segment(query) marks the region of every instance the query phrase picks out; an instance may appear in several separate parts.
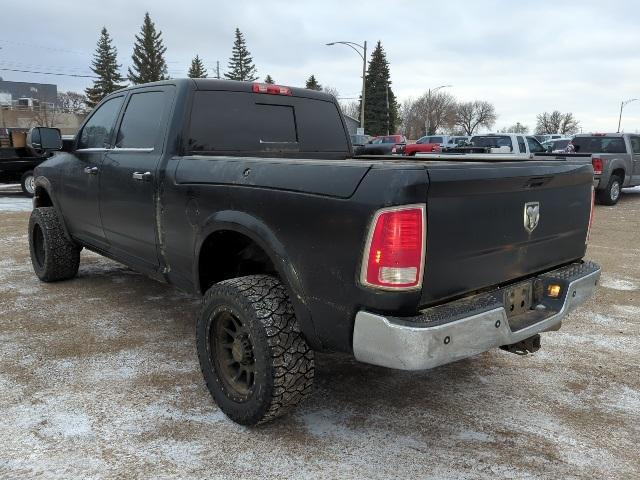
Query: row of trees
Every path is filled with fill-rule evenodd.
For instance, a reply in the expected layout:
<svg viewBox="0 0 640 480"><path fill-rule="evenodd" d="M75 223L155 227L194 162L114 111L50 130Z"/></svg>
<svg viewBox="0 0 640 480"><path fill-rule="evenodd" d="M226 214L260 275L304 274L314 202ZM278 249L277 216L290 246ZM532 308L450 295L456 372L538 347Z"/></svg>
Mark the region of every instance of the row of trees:
<svg viewBox="0 0 640 480"><path fill-rule="evenodd" d="M447 92L427 92L418 99L410 99L399 105L391 87L390 70L382 44L379 40L371 55L365 79L366 104L365 109L365 123L367 132L371 134L395 133L399 128L409 137L416 138L426 132L431 135L437 132L447 132L472 135L482 128L493 128L497 118L494 105L486 101L459 102ZM106 28L102 29L91 65L91 69L97 77L92 86L86 89L86 105L92 107L108 94L124 87L127 79L133 84L152 82L169 78L165 55L167 49L164 44L161 31L157 30L148 12L146 13L139 34L135 36L131 65L128 69L126 79L120 73L121 66L117 61L117 50ZM257 70L242 33L237 27L232 52L224 78L232 80L253 81L258 79ZM579 124L570 112L565 114L555 111L538 115L536 133L576 133ZM197 54L192 60L188 72L189 78L207 78L208 74L204 61ZM312 73L305 83L306 88L326 91L338 97L338 91L329 87L323 87ZM67 92L60 100L61 106L67 110L77 110L80 99ZM343 112L359 120L360 115L360 100L342 104ZM516 132L528 132L529 128L519 123L506 129ZM271 75L266 75L263 82L276 83Z"/></svg>
<svg viewBox="0 0 640 480"><path fill-rule="evenodd" d="M552 112L544 112L537 115L536 127L534 131L535 134L553 134L572 135L580 132L580 123L571 112L563 113L556 110ZM530 128L518 122L510 127L505 127L498 132L506 132L526 134L530 133Z"/></svg>
<svg viewBox="0 0 640 480"><path fill-rule="evenodd" d="M438 132L445 132L463 135L474 135L481 127L490 128L495 124L497 117L494 105L487 101L479 100L464 102L458 102L453 95L446 92L434 92L428 91L417 99L408 99L402 105L400 114L402 131L408 138L417 138L425 134L432 135Z"/></svg>
<svg viewBox="0 0 640 480"><path fill-rule="evenodd" d="M416 100L410 99L405 101L400 109L401 125L401 130L408 138L417 138L425 134L432 135L436 133L448 133L456 135L474 135L480 128L492 129L496 123L497 115L494 105L487 101L479 100L464 102L459 102L450 94L446 92L427 92ZM563 113L557 110L552 112L544 112L537 115L537 122L534 134L556 134L571 135L577 133L580 129L580 123L571 112ZM502 128L497 132L529 134L531 128L519 122Z"/></svg>
<svg viewBox="0 0 640 480"><path fill-rule="evenodd" d="M117 50L106 28L102 28L90 69L97 77L92 86L86 89L87 105L92 107L108 94L125 87L125 83L127 79L133 84L138 84L162 80L169 78L165 54L167 49L162 38L162 32L157 30L148 12L146 12L140 33L136 35L132 57L132 64L128 69L126 80L120 73L121 66L117 61ZM242 33L236 27L234 44L228 66L228 71L224 73L224 77L231 80L250 81L257 80L257 69L248 50ZM206 66L197 54L192 60L188 73L189 78L204 78L208 76ZM267 81L274 82L271 77L267 76Z"/></svg>

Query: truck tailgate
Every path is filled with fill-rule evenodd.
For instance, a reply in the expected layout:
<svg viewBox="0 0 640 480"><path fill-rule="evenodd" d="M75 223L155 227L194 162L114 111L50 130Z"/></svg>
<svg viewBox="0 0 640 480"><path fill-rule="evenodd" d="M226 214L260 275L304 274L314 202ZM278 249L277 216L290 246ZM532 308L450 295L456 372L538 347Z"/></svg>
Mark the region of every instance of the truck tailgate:
<svg viewBox="0 0 640 480"><path fill-rule="evenodd" d="M590 165L567 162L532 161L500 163L430 164L428 170L430 183L427 201L427 247L421 304L427 305L473 291L501 284L579 259L585 254L585 243L589 222L593 173ZM540 218L535 226L536 205ZM524 211L529 206L530 220Z"/></svg>

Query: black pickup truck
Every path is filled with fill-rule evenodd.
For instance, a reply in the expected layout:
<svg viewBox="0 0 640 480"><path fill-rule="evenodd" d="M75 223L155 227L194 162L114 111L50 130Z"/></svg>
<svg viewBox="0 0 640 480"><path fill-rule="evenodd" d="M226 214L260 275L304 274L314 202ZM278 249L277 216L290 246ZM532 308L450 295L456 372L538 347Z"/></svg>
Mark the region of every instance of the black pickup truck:
<svg viewBox="0 0 640 480"><path fill-rule="evenodd" d="M35 195L28 236L34 271L43 282L69 279L76 275L83 246L164 282L204 296L196 328L197 349L206 384L221 409L234 421L249 425L272 419L296 405L311 389L314 373L314 351L346 351L360 361L397 369L428 369L497 347L524 354L539 349L540 332L558 329L565 314L592 294L600 273L598 265L583 261L592 213L592 166L568 161L454 162L392 157L353 158L348 133L336 102L330 95L305 89L229 81L188 79L142 85L119 91L102 100L80 129L74 142L37 168ZM46 142L43 148L57 148L59 141Z"/></svg>
<svg viewBox="0 0 640 480"><path fill-rule="evenodd" d="M0 183L20 183L23 193L30 197L34 195L34 168L48 158L47 153L16 145L12 144L12 135L19 131L21 134L24 129L12 129L2 128L0 131Z"/></svg>

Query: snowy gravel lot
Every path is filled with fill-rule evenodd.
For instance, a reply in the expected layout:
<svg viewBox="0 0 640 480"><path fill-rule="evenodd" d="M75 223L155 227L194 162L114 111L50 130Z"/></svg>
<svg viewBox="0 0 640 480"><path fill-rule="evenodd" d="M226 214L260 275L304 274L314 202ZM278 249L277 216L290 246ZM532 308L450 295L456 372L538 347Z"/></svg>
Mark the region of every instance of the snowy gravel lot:
<svg viewBox="0 0 640 480"><path fill-rule="evenodd" d="M84 252L78 279L56 284L41 284L31 271L25 234L30 204L13 186L0 192L0 478L359 478L640 478L640 190L628 191L617 207L598 207L588 255L603 266L604 272L596 297L570 316L560 332L544 334L542 351L523 358L497 350L426 372L406 373L365 365L341 355L318 355L315 394L292 415L260 428L248 429L228 421L212 401L201 378L194 345L194 320L199 300L146 278L102 257Z"/></svg>

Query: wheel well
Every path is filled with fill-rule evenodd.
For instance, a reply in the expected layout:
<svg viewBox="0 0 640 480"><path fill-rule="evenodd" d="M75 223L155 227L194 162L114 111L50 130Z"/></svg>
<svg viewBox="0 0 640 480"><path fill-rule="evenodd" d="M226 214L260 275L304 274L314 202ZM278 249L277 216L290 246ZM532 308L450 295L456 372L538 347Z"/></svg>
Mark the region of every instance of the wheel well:
<svg viewBox="0 0 640 480"><path fill-rule="evenodd" d="M616 176L616 175L620 177L623 183L624 183L625 176L625 172L624 169L620 168L618 168L614 170L613 169L612 176Z"/></svg>
<svg viewBox="0 0 640 480"><path fill-rule="evenodd" d="M266 252L255 242L250 238L240 233L232 231L218 231L209 235L201 246L198 264L200 292L204 293L212 284L231 278L255 274L277 274L273 263Z"/></svg>
<svg viewBox="0 0 640 480"><path fill-rule="evenodd" d="M52 207L53 205L52 201L46 189L38 185L35 190L34 208L45 207Z"/></svg>

